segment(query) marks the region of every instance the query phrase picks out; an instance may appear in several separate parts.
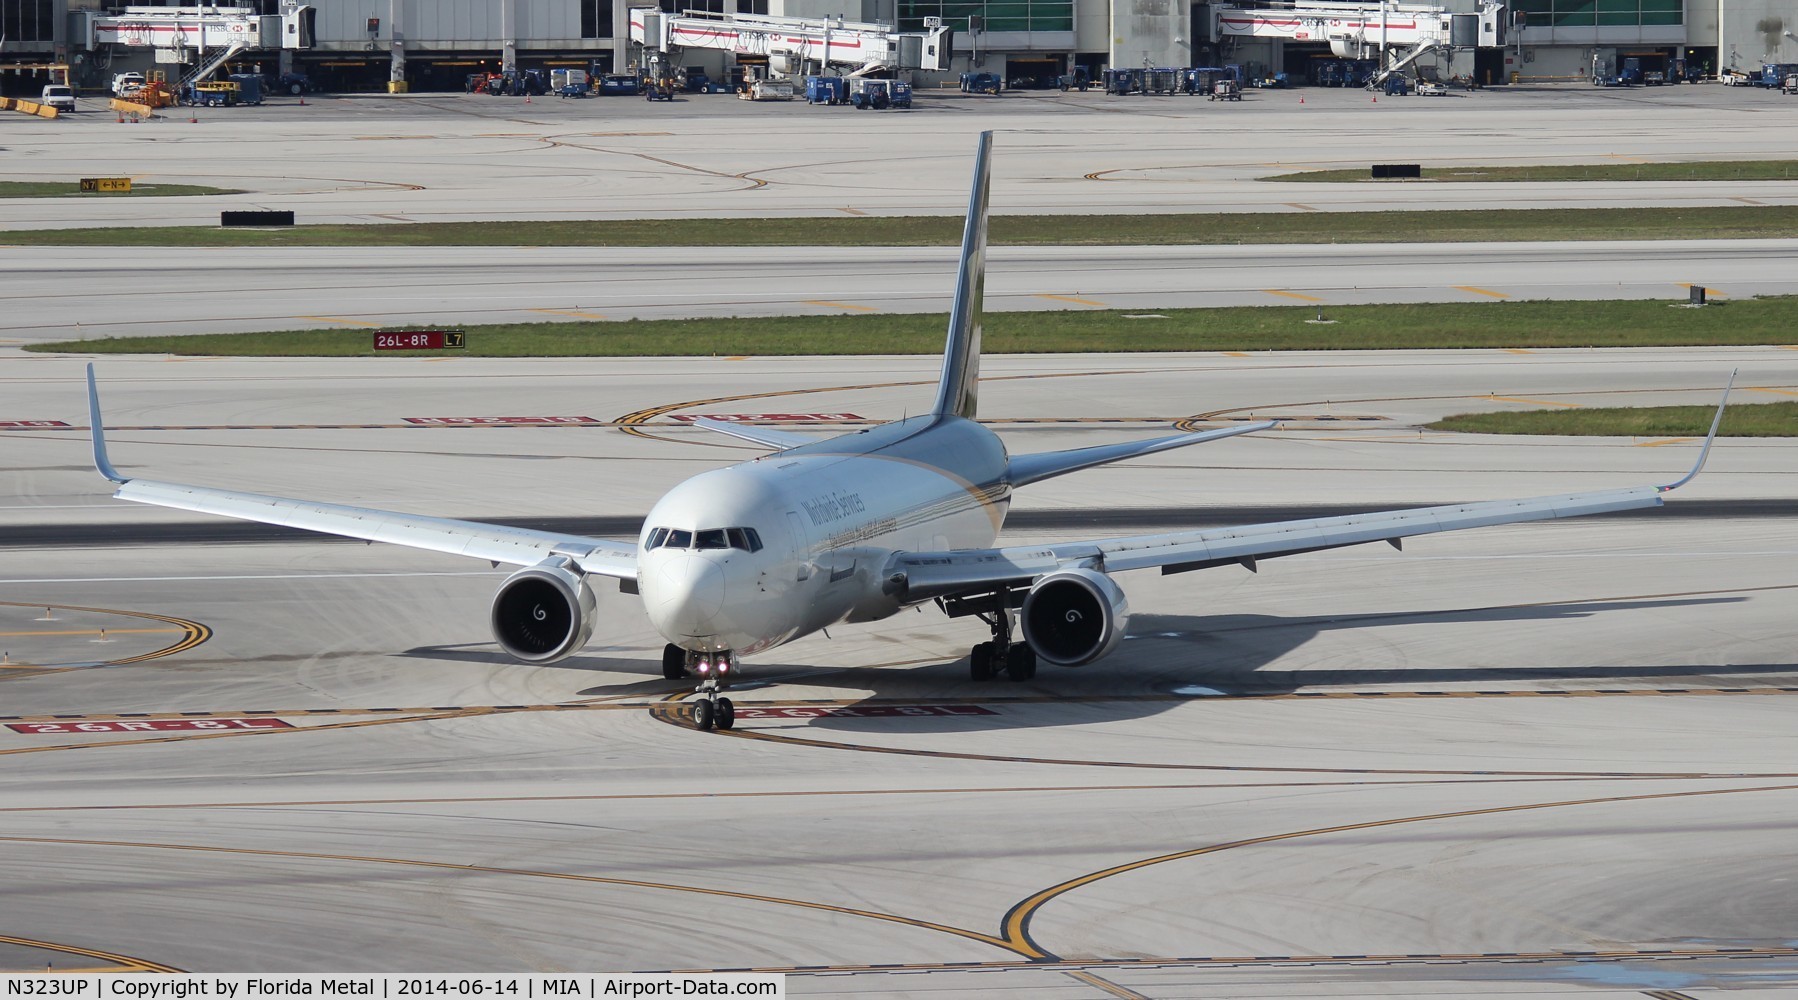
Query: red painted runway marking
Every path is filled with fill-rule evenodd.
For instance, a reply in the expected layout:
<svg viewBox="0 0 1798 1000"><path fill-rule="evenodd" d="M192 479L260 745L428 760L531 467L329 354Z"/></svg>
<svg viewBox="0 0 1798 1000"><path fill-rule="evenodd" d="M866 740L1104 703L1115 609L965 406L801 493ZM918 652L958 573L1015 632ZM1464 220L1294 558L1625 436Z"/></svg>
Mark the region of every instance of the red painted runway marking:
<svg viewBox="0 0 1798 1000"><path fill-rule="evenodd" d="M477 417L406 417L401 419L410 424L440 426L463 425L510 425L514 424L535 425L595 424L603 422L589 416L527 416Z"/></svg>
<svg viewBox="0 0 1798 1000"><path fill-rule="evenodd" d="M119 732L226 731L292 729L292 725L280 719L268 718L246 718L242 719L189 719L48 723L19 723L7 724L7 728L20 733L41 735L52 734L85 734Z"/></svg>

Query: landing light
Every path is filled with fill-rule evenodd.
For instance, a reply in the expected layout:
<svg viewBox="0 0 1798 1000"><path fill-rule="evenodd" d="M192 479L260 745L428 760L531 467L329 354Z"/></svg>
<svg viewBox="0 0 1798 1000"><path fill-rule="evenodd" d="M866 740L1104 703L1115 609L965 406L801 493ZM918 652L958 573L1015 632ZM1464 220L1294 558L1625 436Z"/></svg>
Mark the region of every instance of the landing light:
<svg viewBox="0 0 1798 1000"><path fill-rule="evenodd" d="M710 659L701 658L697 664L698 671L702 676L710 672L712 665Z"/></svg>

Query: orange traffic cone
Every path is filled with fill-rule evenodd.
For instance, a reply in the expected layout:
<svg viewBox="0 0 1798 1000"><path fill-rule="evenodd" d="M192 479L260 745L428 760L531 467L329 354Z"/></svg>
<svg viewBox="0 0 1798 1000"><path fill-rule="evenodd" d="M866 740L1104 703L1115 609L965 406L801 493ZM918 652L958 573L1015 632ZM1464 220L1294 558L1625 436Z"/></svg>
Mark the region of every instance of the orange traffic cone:
<svg viewBox="0 0 1798 1000"><path fill-rule="evenodd" d="M1377 96L1372 97L1372 103L1377 103Z"/></svg>
<svg viewBox="0 0 1798 1000"><path fill-rule="evenodd" d="M1301 96L1298 103L1300 104L1304 104L1305 100L1304 96L1301 95Z"/></svg>

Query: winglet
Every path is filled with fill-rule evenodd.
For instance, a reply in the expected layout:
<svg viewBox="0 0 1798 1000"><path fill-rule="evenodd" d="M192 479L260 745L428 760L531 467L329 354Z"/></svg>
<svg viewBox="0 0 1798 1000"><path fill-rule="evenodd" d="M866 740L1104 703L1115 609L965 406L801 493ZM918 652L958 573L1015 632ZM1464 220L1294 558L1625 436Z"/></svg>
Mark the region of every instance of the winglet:
<svg viewBox="0 0 1798 1000"><path fill-rule="evenodd" d="M120 475L110 462L105 443L102 426L102 421L93 363L87 364L87 376L89 419L95 465L100 474L114 483L123 484L130 480Z"/></svg>
<svg viewBox="0 0 1798 1000"><path fill-rule="evenodd" d="M934 413L972 419L976 416L978 371L980 359L991 152L993 131L984 131L980 135L955 289L946 340L944 361Z"/></svg>
<svg viewBox="0 0 1798 1000"><path fill-rule="evenodd" d="M1719 431L1727 401L1737 371L1732 369L1711 426L1705 440L1699 456L1693 468L1682 478L1675 482L1659 487L1661 493L1669 492L1687 484L1699 474L1705 463L1711 446Z"/></svg>

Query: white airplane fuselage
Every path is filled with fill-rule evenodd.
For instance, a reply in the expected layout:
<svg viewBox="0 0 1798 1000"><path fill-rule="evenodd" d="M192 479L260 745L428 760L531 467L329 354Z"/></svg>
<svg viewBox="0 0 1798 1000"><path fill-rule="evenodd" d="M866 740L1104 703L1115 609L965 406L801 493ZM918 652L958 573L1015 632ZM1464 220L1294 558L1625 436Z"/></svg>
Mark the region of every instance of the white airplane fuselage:
<svg viewBox="0 0 1798 1000"><path fill-rule="evenodd" d="M936 552L989 547L995 542L1009 504L1005 451L995 435L974 421L929 414L810 444L692 477L670 490L650 511L638 541L638 588L651 624L669 643L698 652L758 653L842 621L873 621L896 613L904 604L887 585L883 572L895 552ZM762 548L649 545L659 528L686 534L695 541L706 529L753 528Z"/></svg>

